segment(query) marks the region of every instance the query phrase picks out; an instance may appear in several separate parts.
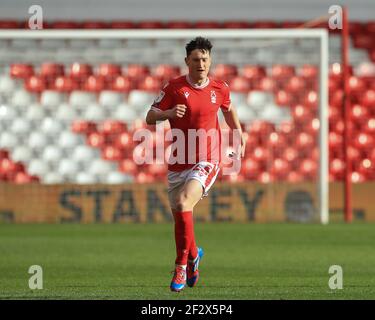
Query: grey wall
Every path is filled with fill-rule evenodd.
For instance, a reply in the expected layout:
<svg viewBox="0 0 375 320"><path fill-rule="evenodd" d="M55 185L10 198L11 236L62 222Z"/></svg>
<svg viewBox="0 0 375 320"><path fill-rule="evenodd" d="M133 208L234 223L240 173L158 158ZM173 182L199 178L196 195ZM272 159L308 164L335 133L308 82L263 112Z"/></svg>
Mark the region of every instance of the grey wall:
<svg viewBox="0 0 375 320"><path fill-rule="evenodd" d="M43 7L45 20L64 19L83 20L91 19L108 20L113 19L136 20L154 19L159 20L187 20L192 21L202 19L217 20L221 21L230 19L249 20L269 19L274 20L307 20L327 14L329 6L336 4L347 5L349 9L349 15L352 20L375 20L375 0L345 0L339 1L315 0L0 0L0 19L10 18L23 19L28 19L28 7L36 3Z"/></svg>

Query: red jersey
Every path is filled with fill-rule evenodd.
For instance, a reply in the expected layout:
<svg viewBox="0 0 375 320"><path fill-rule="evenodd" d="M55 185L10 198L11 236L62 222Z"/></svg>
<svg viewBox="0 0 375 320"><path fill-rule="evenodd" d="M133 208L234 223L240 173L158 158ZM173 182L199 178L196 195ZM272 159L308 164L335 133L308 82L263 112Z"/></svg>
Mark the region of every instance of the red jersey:
<svg viewBox="0 0 375 320"><path fill-rule="evenodd" d="M187 106L186 112L182 118L169 119L172 131L179 131L183 133L184 141L175 137L172 145L179 148L172 148L172 153L171 157L178 158L177 163L169 162L168 169L172 171L182 171L190 168L200 161L220 162L220 144L221 140L220 135L220 127L217 114L220 107L224 111L229 111L231 102L229 88L227 84L223 81L208 78L206 82L199 86L192 84L187 75L170 81L162 90L152 105L151 109L164 111L173 108L178 104L183 104ZM178 153L184 150L182 158ZM198 133L194 137L194 132ZM184 146L180 146L183 141ZM206 148L202 147L206 143Z"/></svg>

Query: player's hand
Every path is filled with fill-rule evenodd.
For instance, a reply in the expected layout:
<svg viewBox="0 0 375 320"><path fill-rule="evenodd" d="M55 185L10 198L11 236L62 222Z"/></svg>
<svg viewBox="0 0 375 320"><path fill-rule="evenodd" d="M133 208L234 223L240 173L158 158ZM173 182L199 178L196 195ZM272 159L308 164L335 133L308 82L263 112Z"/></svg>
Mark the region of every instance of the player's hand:
<svg viewBox="0 0 375 320"><path fill-rule="evenodd" d="M182 104L177 104L174 108L170 110L169 117L171 119L177 118L181 118L185 115L187 107L186 105Z"/></svg>

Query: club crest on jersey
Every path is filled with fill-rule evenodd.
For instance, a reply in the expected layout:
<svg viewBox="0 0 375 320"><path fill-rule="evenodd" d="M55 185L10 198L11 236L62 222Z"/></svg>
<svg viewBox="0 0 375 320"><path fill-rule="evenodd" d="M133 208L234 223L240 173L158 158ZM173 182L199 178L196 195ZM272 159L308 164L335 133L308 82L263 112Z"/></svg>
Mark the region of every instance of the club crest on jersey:
<svg viewBox="0 0 375 320"><path fill-rule="evenodd" d="M188 92L184 92L184 97L185 95L186 99L189 97L190 93Z"/></svg>
<svg viewBox="0 0 375 320"><path fill-rule="evenodd" d="M216 103L216 92L213 90L211 90L211 103Z"/></svg>

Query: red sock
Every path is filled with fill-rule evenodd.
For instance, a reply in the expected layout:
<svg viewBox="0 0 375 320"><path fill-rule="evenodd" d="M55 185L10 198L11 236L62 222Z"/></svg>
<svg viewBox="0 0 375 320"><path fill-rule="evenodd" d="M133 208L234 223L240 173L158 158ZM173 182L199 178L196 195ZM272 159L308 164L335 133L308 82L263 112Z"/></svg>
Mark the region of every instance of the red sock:
<svg viewBox="0 0 375 320"><path fill-rule="evenodd" d="M187 211L183 212L173 212L175 223L175 235L176 249L177 257L175 263L179 265L187 265L188 256L194 234L193 229L193 218L192 211Z"/></svg>
<svg viewBox="0 0 375 320"><path fill-rule="evenodd" d="M194 228L193 227L192 234L192 239L189 252L188 258L189 260L193 260L197 257L198 253L198 250L196 245L194 232Z"/></svg>

